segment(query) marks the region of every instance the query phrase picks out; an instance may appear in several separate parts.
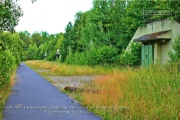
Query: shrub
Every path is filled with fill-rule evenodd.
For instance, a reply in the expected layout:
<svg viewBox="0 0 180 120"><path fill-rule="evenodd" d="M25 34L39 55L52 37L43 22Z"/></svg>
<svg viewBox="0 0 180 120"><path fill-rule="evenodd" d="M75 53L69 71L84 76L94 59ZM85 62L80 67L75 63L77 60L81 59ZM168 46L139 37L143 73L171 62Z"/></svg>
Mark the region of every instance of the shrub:
<svg viewBox="0 0 180 120"><path fill-rule="evenodd" d="M36 44L30 44L28 49L27 54L29 60L36 60L37 58L37 56L38 48Z"/></svg>
<svg viewBox="0 0 180 120"><path fill-rule="evenodd" d="M66 63L70 64L87 65L98 65L113 64L117 62L118 58L118 53L117 49L111 46L103 46L98 48L92 47L89 51L81 52L76 52L75 54L71 54L71 53L67 56L66 61Z"/></svg>
<svg viewBox="0 0 180 120"><path fill-rule="evenodd" d="M46 59L50 61L54 61L56 58L55 52L54 51L50 51L47 55L47 58Z"/></svg>
<svg viewBox="0 0 180 120"><path fill-rule="evenodd" d="M130 43L130 48L128 50L124 51L120 57L120 64L123 65L135 66L139 66L141 62L141 44L140 43L136 43L132 42L134 43Z"/></svg>
<svg viewBox="0 0 180 120"><path fill-rule="evenodd" d="M19 37L18 34L12 34L8 32L0 32L0 120L2 116L2 111L4 104L5 106L5 101L9 95L9 93L11 89L11 83L10 79L12 80L14 78L10 78L12 75L15 70L20 63L21 59L22 43L22 42Z"/></svg>
<svg viewBox="0 0 180 120"><path fill-rule="evenodd" d="M9 50L16 59L16 64L19 65L21 60L22 52L22 44L23 44L21 40L20 39L20 38L18 34L12 34L8 32L5 33L5 32L1 34L0 35L0 51L2 51Z"/></svg>
<svg viewBox="0 0 180 120"><path fill-rule="evenodd" d="M16 63L15 65L16 61L15 61L16 59L15 58L10 51L6 50L8 51L1 51L0 54L0 77L1 75L0 80L0 87L4 85L3 84L7 83L10 77L12 72L14 71L16 66L15 67Z"/></svg>
<svg viewBox="0 0 180 120"><path fill-rule="evenodd" d="M101 47L97 50L96 55L97 58L96 59L98 64L111 64L115 63L118 59L118 53L117 49L111 46L103 46Z"/></svg>
<svg viewBox="0 0 180 120"><path fill-rule="evenodd" d="M171 59L171 62L176 62L180 61L180 34L178 35L177 36L173 44L172 45L174 52L169 52L169 55Z"/></svg>

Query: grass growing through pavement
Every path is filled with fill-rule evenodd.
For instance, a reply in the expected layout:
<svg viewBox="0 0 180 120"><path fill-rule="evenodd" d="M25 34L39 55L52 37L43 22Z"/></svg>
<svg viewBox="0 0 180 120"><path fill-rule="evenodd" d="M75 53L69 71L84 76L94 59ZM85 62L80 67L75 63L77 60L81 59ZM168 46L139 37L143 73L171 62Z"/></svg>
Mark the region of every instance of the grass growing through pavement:
<svg viewBox="0 0 180 120"><path fill-rule="evenodd" d="M85 85L84 87L98 90L98 92L75 92L70 94L77 100L85 106L91 111L103 117L103 119L112 120L132 119L136 120L137 119L145 119L150 120L148 119L176 120L180 119L180 101L179 97L180 93L180 74L176 66L170 66L160 67L156 65L152 66L148 68L129 68L122 70L115 70L107 71L99 67L92 68L87 66L86 67L82 66L74 66L49 62L34 61L32 61L27 64L33 63L34 67L51 69L52 75L81 75L86 74L90 75L99 74L100 76L95 79L90 85ZM67 72L63 72L57 73L60 71L57 66L61 66L62 71L63 70ZM87 72L92 70L85 70L88 69L94 69L89 73ZM53 65L57 69L53 69ZM99 70L103 70L100 73ZM46 63L45 67L43 64ZM77 72L82 71L84 72ZM94 73L92 72L97 71Z"/></svg>

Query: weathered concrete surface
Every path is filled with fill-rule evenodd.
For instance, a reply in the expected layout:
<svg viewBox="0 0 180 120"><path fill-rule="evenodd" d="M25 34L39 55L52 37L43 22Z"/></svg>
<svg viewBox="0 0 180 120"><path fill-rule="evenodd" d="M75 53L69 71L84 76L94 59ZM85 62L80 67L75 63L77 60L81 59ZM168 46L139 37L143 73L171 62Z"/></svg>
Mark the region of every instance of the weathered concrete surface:
<svg viewBox="0 0 180 120"><path fill-rule="evenodd" d="M83 87L80 85L84 84L88 84L97 76L49 76L49 79L52 81L53 85L54 85L60 89L61 90L65 88L66 86L75 87Z"/></svg>

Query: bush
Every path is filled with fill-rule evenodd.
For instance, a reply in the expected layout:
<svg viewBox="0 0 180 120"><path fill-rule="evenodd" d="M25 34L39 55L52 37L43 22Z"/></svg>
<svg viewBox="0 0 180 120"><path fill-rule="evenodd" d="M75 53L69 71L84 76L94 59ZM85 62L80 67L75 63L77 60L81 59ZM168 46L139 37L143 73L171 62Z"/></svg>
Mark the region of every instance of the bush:
<svg viewBox="0 0 180 120"><path fill-rule="evenodd" d="M134 43L130 43L130 47L129 50L124 51L120 57L120 63L121 65L125 65L126 67L126 65L133 66L139 66L141 63L141 44L140 43L136 43L132 42Z"/></svg>
<svg viewBox="0 0 180 120"><path fill-rule="evenodd" d="M172 47L174 51L175 52L171 52L170 50L169 55L169 56L171 60L170 59L169 63L171 66L171 71L173 69L177 69L175 70L180 71L180 34L178 34L174 42L173 44L172 42ZM175 66L177 67L174 67Z"/></svg>
<svg viewBox="0 0 180 120"><path fill-rule="evenodd" d="M10 51L6 50L7 51L1 51L0 54L0 87L2 86L8 82L9 82L9 79L13 71L15 70L16 66L16 60L15 58Z"/></svg>
<svg viewBox="0 0 180 120"><path fill-rule="evenodd" d="M171 59L171 62L178 62L179 61L180 63L180 34L178 35L177 36L173 44L172 45L174 52L169 52L169 55Z"/></svg>
<svg viewBox="0 0 180 120"><path fill-rule="evenodd" d="M47 55L46 59L50 61L54 61L56 59L56 55L55 52L51 51L47 54Z"/></svg>
<svg viewBox="0 0 180 120"><path fill-rule="evenodd" d="M16 64L19 65L21 61L22 51L22 44L23 44L21 40L20 39L19 35L15 33L16 34L12 34L8 32L0 34L0 51L2 51L9 50L16 59Z"/></svg>
<svg viewBox="0 0 180 120"><path fill-rule="evenodd" d="M112 64L117 62L118 58L118 53L117 49L111 46L103 46L98 49L97 50L96 55L96 59L98 64Z"/></svg>
<svg viewBox="0 0 180 120"><path fill-rule="evenodd" d="M111 46L103 46L98 48L92 47L89 51L81 52L77 52L74 54L70 53L67 57L66 59L66 63L70 64L87 65L98 65L113 64L117 62L118 60L118 53L117 49Z"/></svg>
<svg viewBox="0 0 180 120"><path fill-rule="evenodd" d="M30 44L28 49L27 54L28 60L36 60L37 58L37 56L38 48L36 44Z"/></svg>
<svg viewBox="0 0 180 120"><path fill-rule="evenodd" d="M11 89L11 85L10 78L17 67L20 63L21 60L22 42L19 37L18 34L13 34L6 32L0 32L0 120L2 116L2 111L4 104L5 106L5 101L9 95L9 93Z"/></svg>

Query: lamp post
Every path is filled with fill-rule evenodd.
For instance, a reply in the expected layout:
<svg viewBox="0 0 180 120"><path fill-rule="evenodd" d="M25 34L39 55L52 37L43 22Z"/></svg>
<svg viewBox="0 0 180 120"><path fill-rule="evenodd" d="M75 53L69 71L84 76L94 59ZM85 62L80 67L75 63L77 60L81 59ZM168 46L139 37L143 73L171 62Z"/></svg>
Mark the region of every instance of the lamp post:
<svg viewBox="0 0 180 120"><path fill-rule="evenodd" d="M60 57L60 53L58 48L55 54L56 54L56 59L59 59Z"/></svg>
<svg viewBox="0 0 180 120"><path fill-rule="evenodd" d="M45 52L44 56L43 54L44 58L46 58L47 54L47 52Z"/></svg>

